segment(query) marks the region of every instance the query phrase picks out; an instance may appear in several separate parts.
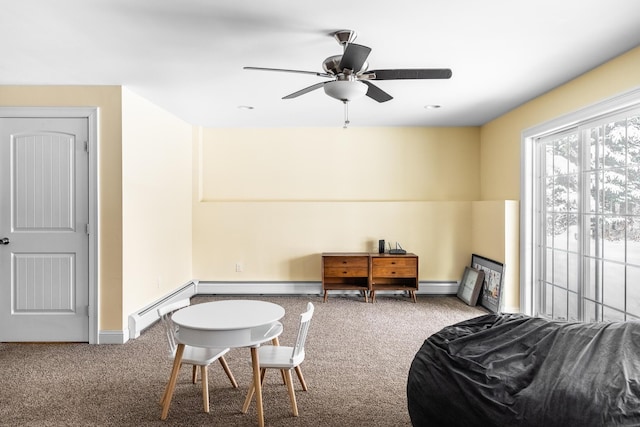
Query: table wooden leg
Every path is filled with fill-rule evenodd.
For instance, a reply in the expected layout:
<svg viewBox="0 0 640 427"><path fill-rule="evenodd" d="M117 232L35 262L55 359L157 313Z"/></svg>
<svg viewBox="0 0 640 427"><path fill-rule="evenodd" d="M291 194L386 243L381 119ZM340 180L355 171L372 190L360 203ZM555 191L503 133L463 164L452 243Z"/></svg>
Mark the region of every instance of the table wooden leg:
<svg viewBox="0 0 640 427"><path fill-rule="evenodd" d="M179 371L184 350L184 344L178 344L175 356L172 370L168 385L165 390L164 396L162 401L163 405L162 411L161 420L166 420L168 414L169 408L175 387Z"/></svg>
<svg viewBox="0 0 640 427"><path fill-rule="evenodd" d="M252 380L252 383L250 387L244 402L242 409L242 413L246 413L247 412L254 394L255 392L255 385ZM263 384L266 373L266 369L262 368L260 371L260 384Z"/></svg>
<svg viewBox="0 0 640 427"><path fill-rule="evenodd" d="M256 402L258 417L258 422L260 427L264 427L263 401L262 400L262 385L261 383L258 350L258 347L251 347L251 352L253 371L253 378L256 397Z"/></svg>
<svg viewBox="0 0 640 427"><path fill-rule="evenodd" d="M209 414L209 404L208 381L208 375L207 366L202 365L201 367L201 378L202 388L203 404L204 412Z"/></svg>

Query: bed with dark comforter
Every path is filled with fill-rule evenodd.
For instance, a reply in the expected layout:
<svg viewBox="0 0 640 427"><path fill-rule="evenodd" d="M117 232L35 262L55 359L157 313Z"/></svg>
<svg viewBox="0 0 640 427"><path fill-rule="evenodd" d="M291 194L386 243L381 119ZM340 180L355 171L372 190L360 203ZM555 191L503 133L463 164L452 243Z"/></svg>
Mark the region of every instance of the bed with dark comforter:
<svg viewBox="0 0 640 427"><path fill-rule="evenodd" d="M408 409L413 426L613 426L640 426L640 322L600 323L567 323L550 321L518 314L489 314L447 327L428 338L415 356L408 375L407 389Z"/></svg>

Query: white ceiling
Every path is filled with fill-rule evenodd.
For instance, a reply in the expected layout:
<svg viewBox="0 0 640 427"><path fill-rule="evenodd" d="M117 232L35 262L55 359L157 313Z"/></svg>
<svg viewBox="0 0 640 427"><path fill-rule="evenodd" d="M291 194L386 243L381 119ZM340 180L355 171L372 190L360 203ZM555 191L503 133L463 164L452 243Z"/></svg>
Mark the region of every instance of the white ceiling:
<svg viewBox="0 0 640 427"><path fill-rule="evenodd" d="M291 100L281 100L283 96L327 79L311 75L243 70L243 66L272 67L322 72L322 60L343 50L331 35L335 30L352 29L358 32L357 43L373 48L368 60L370 69L409 68L451 68L454 74L450 80L379 81L375 83L395 99L380 104L367 97L349 103L350 126L478 126L640 44L640 0L376 0L321 3L293 0L0 0L0 85L42 84L123 85L190 123L213 127L341 127L344 116L343 104L317 90ZM424 105L441 104L441 109L427 110ZM253 106L253 110L239 109L240 105Z"/></svg>

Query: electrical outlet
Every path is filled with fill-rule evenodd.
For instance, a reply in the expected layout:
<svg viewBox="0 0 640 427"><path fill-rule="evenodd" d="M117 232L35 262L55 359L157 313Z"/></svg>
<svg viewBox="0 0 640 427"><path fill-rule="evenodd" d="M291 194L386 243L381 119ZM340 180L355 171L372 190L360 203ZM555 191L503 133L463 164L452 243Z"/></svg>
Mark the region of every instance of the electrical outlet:
<svg viewBox="0 0 640 427"><path fill-rule="evenodd" d="M236 262L235 267L235 271L237 272L241 272L243 271L242 264L240 262Z"/></svg>

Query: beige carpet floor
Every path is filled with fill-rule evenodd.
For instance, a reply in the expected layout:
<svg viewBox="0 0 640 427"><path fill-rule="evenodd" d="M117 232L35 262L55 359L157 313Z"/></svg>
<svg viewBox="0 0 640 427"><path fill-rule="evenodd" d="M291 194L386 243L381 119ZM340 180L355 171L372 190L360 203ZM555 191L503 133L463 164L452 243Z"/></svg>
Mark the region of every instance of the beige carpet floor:
<svg viewBox="0 0 640 427"><path fill-rule="evenodd" d="M182 367L167 421L161 421L159 401L171 370L171 360L161 325L156 322L139 337L122 345L0 343L0 426L257 426L255 402L246 415L239 412L251 381L250 354L248 349L232 349L226 358L240 386L236 389L232 388L220 365L216 363L209 368L210 394L210 414L202 412L201 387L190 382L190 368ZM468 306L454 296L439 297L419 296L416 304L404 296L379 294L375 305L354 296L331 296L326 304L320 296L254 296L250 298L274 302L285 307L284 332L280 339L281 345L292 345L300 315L309 300L316 306L306 347L307 357L302 367L309 390L304 392L293 376L300 415L296 418L291 415L288 396L276 370L267 375L263 390L266 426L410 426L406 400L406 379L413 357L425 339L445 326L487 313L484 309ZM221 299L241 299L246 297L199 296L192 299L192 304Z"/></svg>

